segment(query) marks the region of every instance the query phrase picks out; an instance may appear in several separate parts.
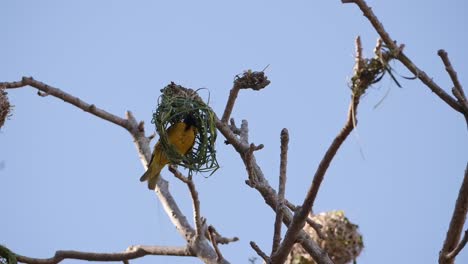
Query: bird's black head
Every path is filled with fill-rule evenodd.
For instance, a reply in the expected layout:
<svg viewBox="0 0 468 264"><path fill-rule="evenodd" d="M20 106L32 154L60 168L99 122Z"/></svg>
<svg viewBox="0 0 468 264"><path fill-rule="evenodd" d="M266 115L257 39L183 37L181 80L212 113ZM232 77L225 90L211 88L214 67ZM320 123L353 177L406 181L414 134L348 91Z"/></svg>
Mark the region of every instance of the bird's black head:
<svg viewBox="0 0 468 264"><path fill-rule="evenodd" d="M191 114L188 114L184 119L184 123L186 123L189 127L194 126L196 127L197 125L197 121L195 117Z"/></svg>

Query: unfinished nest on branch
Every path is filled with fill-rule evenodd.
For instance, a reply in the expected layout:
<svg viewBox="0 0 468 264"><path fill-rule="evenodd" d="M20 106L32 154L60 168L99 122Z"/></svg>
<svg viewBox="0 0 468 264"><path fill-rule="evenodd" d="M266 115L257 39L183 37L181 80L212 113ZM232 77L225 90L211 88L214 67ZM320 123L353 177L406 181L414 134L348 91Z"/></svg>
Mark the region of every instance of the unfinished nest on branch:
<svg viewBox="0 0 468 264"><path fill-rule="evenodd" d="M313 228L308 225L306 225L304 229L319 246L326 252L335 264L342 264L354 262L360 254L364 246L362 236L358 230L358 226L349 221L342 211L331 211L311 216L311 219L316 223L322 225L321 232L323 235L322 239ZM315 264L311 256L304 250L300 244L295 244L286 262L288 264Z"/></svg>
<svg viewBox="0 0 468 264"><path fill-rule="evenodd" d="M246 89L250 88L254 90L258 91L264 88L270 84L270 82L267 77L263 71L258 72L258 71L247 70L241 75L236 75L234 82L235 87L241 89Z"/></svg>
<svg viewBox="0 0 468 264"><path fill-rule="evenodd" d="M384 46L381 39L378 40L374 52L375 56L370 59L362 57L362 51L360 39L359 37L356 41L357 51L353 77L352 76L350 85L354 96L359 97L372 85L380 81L387 72L399 88L401 88L401 86L394 75L393 70L389 63L395 57L395 53L399 53L404 46L400 46L400 50L394 51L389 50L386 46ZM411 77L402 77L406 79L415 79Z"/></svg>
<svg viewBox="0 0 468 264"><path fill-rule="evenodd" d="M160 137L160 142L163 150L171 164L179 165L188 169L191 176L195 172L209 172L214 173L219 167L216 157L215 144L217 134L217 130L215 124L215 116L213 110L198 96L197 91L180 86L172 82L161 90L162 94L159 98L157 108L153 115L152 123L155 124L156 129ZM194 145L191 151L185 155L181 155L168 140L168 136L166 130L173 124L183 121L188 115L192 116L195 121L197 132Z"/></svg>
<svg viewBox="0 0 468 264"><path fill-rule="evenodd" d="M4 88L0 87L0 128L3 127L4 124L7 118L10 116L11 106L8 99L7 94Z"/></svg>

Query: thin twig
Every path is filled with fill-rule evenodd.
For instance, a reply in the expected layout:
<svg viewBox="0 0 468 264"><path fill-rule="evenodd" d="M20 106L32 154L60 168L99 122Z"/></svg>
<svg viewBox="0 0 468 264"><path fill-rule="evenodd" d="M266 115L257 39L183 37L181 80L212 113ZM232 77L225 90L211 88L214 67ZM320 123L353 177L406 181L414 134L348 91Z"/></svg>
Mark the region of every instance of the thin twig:
<svg viewBox="0 0 468 264"><path fill-rule="evenodd" d="M278 190L278 198L276 212L276 216L274 226L274 231L273 240L272 251L271 255L275 254L280 244L281 240L281 230L283 219L283 211L282 209L284 205L286 180L287 160L288 149L289 137L288 131L285 127L281 132L280 163L279 187Z"/></svg>
<svg viewBox="0 0 468 264"><path fill-rule="evenodd" d="M237 237L233 237L231 238L223 237L213 226L212 231L213 232L214 232L216 240L216 243L221 244L230 244L228 243L239 241L239 238Z"/></svg>
<svg viewBox="0 0 468 264"><path fill-rule="evenodd" d="M309 217L306 219L306 223L315 230L315 231L320 239L325 239L325 237L322 231L322 227L323 227L321 224L317 223L310 218Z"/></svg>
<svg viewBox="0 0 468 264"><path fill-rule="evenodd" d="M446 70L450 77L454 85L454 86L459 92L461 96L463 97L458 100L466 100L462 86L458 79L457 73L456 72L451 64L451 63L448 57L448 53L445 50L441 49L438 52L438 54L441 58L446 68Z"/></svg>
<svg viewBox="0 0 468 264"><path fill-rule="evenodd" d="M446 236L442 249L439 254L439 264L450 264L454 263L454 258L457 254L453 254L453 258L449 258L448 255L455 251L460 240L461 235L466 218L468 210L468 162L467 164L462 184L460 188L458 196Z"/></svg>
<svg viewBox="0 0 468 264"><path fill-rule="evenodd" d="M35 88L49 95L51 95L61 99L85 111L95 115L103 119L118 125L128 130L129 128L127 120L112 114L106 111L96 107L94 104L89 104L76 97L61 90L36 80L31 77L23 77L20 82L4 83L0 83L0 86L4 86L8 89L25 87L26 86L30 86Z"/></svg>
<svg viewBox="0 0 468 264"><path fill-rule="evenodd" d="M240 142L242 142L244 144L248 145L249 140L249 136L248 121L246 120L242 120L239 134Z"/></svg>
<svg viewBox="0 0 468 264"><path fill-rule="evenodd" d="M168 165L170 166L168 167L170 172L173 173L174 176L183 182L183 183L188 184L190 180L186 177L179 171L178 171L176 167L172 165Z"/></svg>
<svg viewBox="0 0 468 264"><path fill-rule="evenodd" d="M289 201L286 199L285 200L285 204L291 211L295 211L299 208L297 206L293 204Z"/></svg>
<svg viewBox="0 0 468 264"><path fill-rule="evenodd" d="M220 250L219 250L217 237L217 233L216 229L212 226L211 225L208 227L208 231L209 237L211 241L217 255L218 262L220 262L224 259L222 254Z"/></svg>
<svg viewBox="0 0 468 264"><path fill-rule="evenodd" d="M226 104L225 110L221 119L222 123L227 123L229 119L231 114L237 97L240 89L247 89L249 88L256 91L260 90L264 88L270 84L270 82L266 76L263 71L259 72L248 70L241 75L237 75L234 80L233 88L230 90L230 94L228 100Z"/></svg>
<svg viewBox="0 0 468 264"><path fill-rule="evenodd" d="M454 85L453 92L452 90L453 95L457 98L460 104L464 109L465 110L465 114L468 114L468 102L466 97L462 86L458 78L457 73L454 69L448 57L448 53L444 50L442 49L438 51L438 54L441 58L446 68L446 70L450 77Z"/></svg>
<svg viewBox="0 0 468 264"><path fill-rule="evenodd" d="M199 196L194 183L191 177L187 177L183 176L181 172L177 170L174 166L170 165L169 167L169 171L176 177L182 181L182 182L186 183L190 192L192 199L194 215L194 220L196 228L196 236L198 237L203 233L202 230L202 223L200 209L200 203Z"/></svg>
<svg viewBox="0 0 468 264"><path fill-rule="evenodd" d="M450 259L454 259L461 251L464 248L468 241L468 229L466 230L465 231L462 240L458 243L457 247L451 252L448 255L447 253L447 258Z"/></svg>
<svg viewBox="0 0 468 264"><path fill-rule="evenodd" d="M244 142L245 141L238 140L238 138L236 134L231 130L229 126L224 123L215 116L215 123L217 128L224 136L229 144L231 144L235 149L238 153L243 153L249 149L249 144ZM237 134L241 135L241 129L239 129L239 133Z"/></svg>
<svg viewBox="0 0 468 264"><path fill-rule="evenodd" d="M364 15L369 21L385 43L389 49L393 52L393 56L400 61L418 78L434 93L451 107L458 112L463 113L462 109L455 99L447 93L437 84L423 71L416 66L403 52L400 47L397 46L396 42L392 39L376 16L371 9L364 0L342 0L342 3L355 3L360 8Z"/></svg>
<svg viewBox="0 0 468 264"><path fill-rule="evenodd" d="M251 241L250 244L251 246L254 250L265 262L266 263L270 263L270 259L259 247L255 242Z"/></svg>
<svg viewBox="0 0 468 264"><path fill-rule="evenodd" d="M0 83L0 87L5 88L12 89L19 88L27 86L27 84L22 81L17 81L13 82L4 82ZM23 78L25 78L24 76Z"/></svg>
<svg viewBox="0 0 468 264"><path fill-rule="evenodd" d="M354 71L354 75L357 75L359 71L363 68L363 63L364 63L363 59L362 46L360 36L357 36L355 42L356 49L355 64ZM376 51L380 53L380 49Z"/></svg>
<svg viewBox="0 0 468 264"><path fill-rule="evenodd" d="M248 184L250 187L254 187L256 185L257 181L255 174L253 158L253 154L254 152L263 148L263 144L258 145L260 146L255 146L252 142L247 152L245 154L246 163L246 167L249 177Z"/></svg>
<svg viewBox="0 0 468 264"><path fill-rule="evenodd" d="M354 128L353 120L355 120L356 113L360 98L353 95L349 108L347 121L328 149L319 165L314 176L312 183L309 190L299 211L295 215L292 223L290 224L288 229L278 251L272 257L272 261L275 263L283 263L286 259L292 247L296 241L298 233L302 230L309 213L313 205L326 172L332 160L335 156L339 148Z"/></svg>
<svg viewBox="0 0 468 264"><path fill-rule="evenodd" d="M325 237L322 231L322 225L314 221L309 217L306 219L306 223L315 230L319 238L324 239L325 239ZM295 212L296 211L300 208L296 206L287 200L285 200L285 203L287 207L291 210ZM312 209L311 211L311 216L312 214Z"/></svg>
<svg viewBox="0 0 468 264"><path fill-rule="evenodd" d="M69 250L65 251L61 250L57 251L53 257L49 258L32 258L16 254L17 260L20 262L30 264L56 264L66 259L71 259L91 261L122 261L139 258L148 255L156 255L179 256L194 256L187 247L178 247L156 246L131 246L126 251L117 253L101 253L89 252L73 251Z"/></svg>
<svg viewBox="0 0 468 264"><path fill-rule="evenodd" d="M234 118L231 118L230 120L230 124L229 126L231 130L232 130L234 134L239 135L240 135L240 130L236 125Z"/></svg>

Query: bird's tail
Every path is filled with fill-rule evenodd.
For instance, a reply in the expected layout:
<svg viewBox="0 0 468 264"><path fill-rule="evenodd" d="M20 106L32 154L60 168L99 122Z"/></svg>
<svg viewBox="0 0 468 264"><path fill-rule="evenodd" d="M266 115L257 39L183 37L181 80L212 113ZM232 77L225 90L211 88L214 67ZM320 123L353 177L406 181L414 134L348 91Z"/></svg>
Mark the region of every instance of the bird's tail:
<svg viewBox="0 0 468 264"><path fill-rule="evenodd" d="M156 184L158 180L160 175L160 171L162 170L163 166L156 164L155 165L151 164L148 168L146 172L140 177L140 180L141 182L148 181L148 187L150 190L154 190L156 186Z"/></svg>
<svg viewBox="0 0 468 264"><path fill-rule="evenodd" d="M140 181L143 182L147 180L148 180L150 173L150 169L148 168L144 174L140 177Z"/></svg>
<svg viewBox="0 0 468 264"><path fill-rule="evenodd" d="M153 177L148 180L148 189L153 190L154 190L159 179L160 174L158 173L157 175Z"/></svg>

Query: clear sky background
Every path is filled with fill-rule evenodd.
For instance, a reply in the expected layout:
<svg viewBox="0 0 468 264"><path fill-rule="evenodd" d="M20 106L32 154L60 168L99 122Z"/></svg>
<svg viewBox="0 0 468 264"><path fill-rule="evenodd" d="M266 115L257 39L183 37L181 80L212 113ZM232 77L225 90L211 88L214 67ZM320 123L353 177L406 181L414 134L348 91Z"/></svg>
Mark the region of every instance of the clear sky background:
<svg viewBox="0 0 468 264"><path fill-rule="evenodd" d="M344 124L350 96L348 82L352 73L355 36L361 35L366 56L371 56L377 35L355 5L343 5L338 1L12 1L2 0L0 4L0 59L0 81L18 81L23 76L31 76L123 117L128 109L140 120L145 120L148 134L154 131L151 116L161 89L171 81L192 88L209 88L212 108L221 116L235 75L248 69L261 70L266 66L271 85L260 92L241 91L232 116L237 120L248 119L252 143L266 145L256 156L271 184L276 188L279 171L279 138L281 129L287 127L290 133L287 198L297 204L301 202L324 152ZM138 180L144 171L130 135L123 129L84 112L53 97L38 97L32 88L9 90L9 98L14 107L13 115L0 132L0 159L4 167L0 171L0 242L20 254L35 257L50 257L59 249L106 252L121 251L134 244L181 246L185 243L168 220L154 193ZM357 129L342 146L326 176L313 211L344 210L349 219L358 224L364 238L365 248L357 263L436 263L447 229L468 157L467 126L462 116L451 109L417 80L400 79L402 90L387 77L367 91L359 108ZM368 1L393 38L406 45L406 55L448 91L452 84L437 53L440 48L446 49L462 83L468 88L467 1L400 1ZM196 176L196 183L200 194L202 215L225 236L238 236L241 241L220 247L224 255L232 263L248 263L248 258L256 255L249 245L249 241L256 241L266 252L271 250L274 215L258 193L245 184L246 172L238 154L222 143L224 138L219 136L218 158L221 168L211 177ZM164 169L163 176L170 181L170 189L182 209L191 220L191 201L186 187ZM199 259L149 256L131 263L199 263ZM410 75L398 62L392 65L400 75ZM468 249L458 256L458 263L468 263ZM373 108L389 90L389 94L378 108Z"/></svg>

